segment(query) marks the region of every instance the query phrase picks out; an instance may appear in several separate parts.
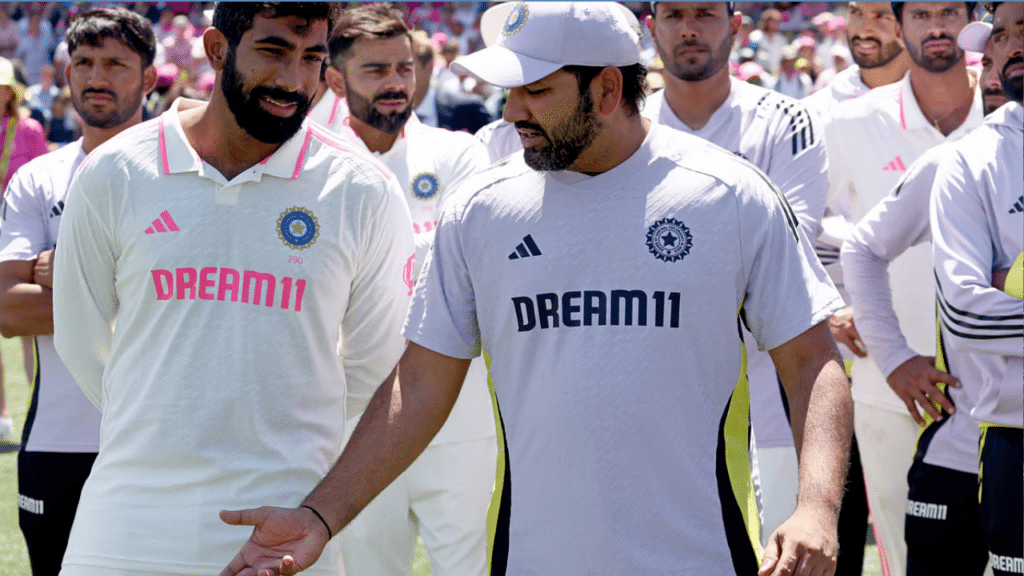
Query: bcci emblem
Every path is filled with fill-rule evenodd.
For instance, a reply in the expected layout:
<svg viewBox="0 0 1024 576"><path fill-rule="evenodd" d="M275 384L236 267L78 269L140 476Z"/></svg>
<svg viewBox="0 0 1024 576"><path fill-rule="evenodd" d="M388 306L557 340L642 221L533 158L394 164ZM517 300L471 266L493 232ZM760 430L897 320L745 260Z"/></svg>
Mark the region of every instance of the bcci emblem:
<svg viewBox="0 0 1024 576"><path fill-rule="evenodd" d="M683 259L689 252L692 245L692 235L683 222L672 218L667 218L655 222L648 230L646 235L648 248L655 257L667 262L672 262Z"/></svg>
<svg viewBox="0 0 1024 576"><path fill-rule="evenodd" d="M437 193L439 185L437 177L429 173L423 173L416 176L410 185L411 191L416 197L422 200L427 200L433 198Z"/></svg>
<svg viewBox="0 0 1024 576"><path fill-rule="evenodd" d="M290 248L300 250L305 249L315 243L319 235L318 221L311 211L298 207L293 207L282 212L277 222L278 234L280 239Z"/></svg>
<svg viewBox="0 0 1024 576"><path fill-rule="evenodd" d="M505 36L510 36L520 30L528 19L529 11L528 7L523 1L515 6L508 16L503 26L502 33Z"/></svg>

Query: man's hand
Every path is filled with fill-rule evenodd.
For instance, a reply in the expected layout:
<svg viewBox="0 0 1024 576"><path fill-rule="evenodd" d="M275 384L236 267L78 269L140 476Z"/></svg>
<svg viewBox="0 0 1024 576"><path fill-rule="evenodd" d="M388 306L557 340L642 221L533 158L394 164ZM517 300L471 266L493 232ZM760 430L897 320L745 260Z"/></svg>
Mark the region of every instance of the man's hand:
<svg viewBox="0 0 1024 576"><path fill-rule="evenodd" d="M53 264L54 250L50 249L42 252L38 255L33 267L33 283L43 286L52 290L53 272Z"/></svg>
<svg viewBox="0 0 1024 576"><path fill-rule="evenodd" d="M237 511L220 511L220 518L228 524L254 526L253 533L237 555L222 572L219 576L291 576L308 568L318 559L329 539L325 526L313 512L305 508L291 509L264 507L261 508Z"/></svg>
<svg viewBox="0 0 1024 576"><path fill-rule="evenodd" d="M758 572L759 576L833 576L836 569L839 549L837 531L837 513L820 512L816 513L804 509L799 506L793 515L772 534L766 547L762 564Z"/></svg>
<svg viewBox="0 0 1024 576"><path fill-rule="evenodd" d="M918 410L918 405L936 421L942 418L940 411L935 406L935 402L949 414L955 413L955 408L946 395L935 386L939 381L955 388L961 388L961 382L951 375L935 368L935 358L930 356L915 356L904 362L888 376L887 382L896 394L903 400L916 423L920 426L924 426L926 422Z"/></svg>
<svg viewBox="0 0 1024 576"><path fill-rule="evenodd" d="M852 310L852 306L846 306L831 316L828 320L828 326L832 334L835 341L844 345L852 351L857 357L867 357L867 350L859 335L854 323Z"/></svg>

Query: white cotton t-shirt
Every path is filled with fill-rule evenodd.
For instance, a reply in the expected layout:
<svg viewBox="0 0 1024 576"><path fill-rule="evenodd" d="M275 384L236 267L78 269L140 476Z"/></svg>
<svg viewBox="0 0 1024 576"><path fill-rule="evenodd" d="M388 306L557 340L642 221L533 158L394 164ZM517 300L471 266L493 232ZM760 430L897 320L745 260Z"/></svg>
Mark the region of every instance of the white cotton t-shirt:
<svg viewBox="0 0 1024 576"><path fill-rule="evenodd" d="M75 171L85 157L81 139L33 160L21 167L13 176L4 195L3 222L0 226L0 261L31 261L44 251L55 248L66 196ZM29 377L34 375L32 405L24 427L22 444L27 452L93 453L98 450L100 413L81 391L56 352L52 334L34 336L38 364L28 369Z"/></svg>
<svg viewBox="0 0 1024 576"><path fill-rule="evenodd" d="M816 119L809 115L800 102L776 92L732 78L730 94L701 130L693 130L678 118L669 105L663 89L648 97L642 114L654 121L700 137L748 160L766 174L781 190L808 238L817 238L828 192L827 157L822 133ZM794 446L793 436L783 403L783 398L773 362L766 352L753 349L748 352L748 375L752 382L751 417L758 448Z"/></svg>
<svg viewBox="0 0 1024 576"><path fill-rule="evenodd" d="M63 564L142 572L218 573L251 535L252 527L230 526L219 520L218 510L271 506L294 507L319 482L338 458L344 433L346 389L380 385L394 367L405 345L399 331L412 285L413 243L409 213L392 173L309 121L266 159L228 181L191 148L178 118L180 98L167 113L126 131L94 150L83 162L70 191L56 251L54 302L55 346L85 393L102 411L99 454L83 491ZM337 575L340 545L335 539L308 573Z"/></svg>
<svg viewBox="0 0 1024 576"><path fill-rule="evenodd" d="M838 104L847 100L858 97L870 91L870 89L861 78L859 66L852 65L837 73L834 77L825 87L800 100L801 104L823 122L827 120Z"/></svg>
<svg viewBox="0 0 1024 576"><path fill-rule="evenodd" d="M482 142L487 148L491 162L497 162L523 149L519 135L513 123L498 119L480 128L475 134L476 138Z"/></svg>
<svg viewBox="0 0 1024 576"><path fill-rule="evenodd" d="M829 159L830 205L850 222L856 223L891 192L899 179L912 163L929 149L940 144L957 140L982 123L983 117L981 91L976 89L971 109L963 125L945 137L925 118L914 96L909 73L899 82L877 88L862 96L842 103L825 127ZM935 348L935 290L923 279L932 277L931 248L924 242L894 259L889 267L894 307L907 344L898 350L869 351L870 357L854 359L852 393L855 401L900 413L906 413L906 406L887 385L886 376L901 363L916 354L929 355ZM854 317L856 323L862 321L855 306Z"/></svg>
<svg viewBox="0 0 1024 576"><path fill-rule="evenodd" d="M779 346L826 318L842 305L777 189L748 163L698 138L655 124L638 151L614 169L594 177L572 172L541 173L528 168L519 153L465 182L442 210L433 250L424 267L405 328L406 338L440 353L466 359L487 351L503 427L504 451L492 566L509 574L746 574L756 571L761 549L748 460L748 398L739 312L762 350Z"/></svg>
<svg viewBox="0 0 1024 576"><path fill-rule="evenodd" d="M382 162L396 175L413 218L413 228L416 246L415 278L432 244L440 206L461 181L491 165L486 150L472 135L428 126L421 123L414 113L410 117L390 150L380 153L370 152L361 139L350 127L349 112L345 101L332 93L335 101L327 118L330 122L326 126L357 148ZM495 424L486 368L482 359L468 373L461 392L444 425L430 443L434 445L495 436ZM353 418L362 414L376 388L363 390L350 389L348 401L348 417Z"/></svg>
<svg viewBox="0 0 1024 576"><path fill-rule="evenodd" d="M964 386L976 389L977 401L970 412L982 424L1021 428L1024 423L1024 362L1024 314L1021 300L991 286L992 271L1010 267L1024 249L1024 147L1024 112L1019 102L1009 102L991 114L983 125L960 141L945 148L935 179L930 210L942 337L951 370L957 370Z"/></svg>

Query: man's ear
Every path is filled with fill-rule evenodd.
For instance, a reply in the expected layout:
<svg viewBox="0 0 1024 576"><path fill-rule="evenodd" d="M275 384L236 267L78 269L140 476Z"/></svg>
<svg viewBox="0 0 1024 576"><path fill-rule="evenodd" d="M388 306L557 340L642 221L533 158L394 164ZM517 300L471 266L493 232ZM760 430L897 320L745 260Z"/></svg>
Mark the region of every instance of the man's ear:
<svg viewBox="0 0 1024 576"><path fill-rule="evenodd" d="M602 69L591 85L593 89L596 84L597 92L595 100L595 106L599 113L607 115L612 113L620 106L623 90L624 81L621 71L615 67L609 66Z"/></svg>
<svg viewBox="0 0 1024 576"><path fill-rule="evenodd" d="M347 94L345 82L343 75L337 69L332 66L327 66L325 73L325 79L328 86L338 97L345 98Z"/></svg>
<svg viewBox="0 0 1024 576"><path fill-rule="evenodd" d="M214 71L218 72L222 71L228 54L229 46L227 39L222 32L210 26L204 33L202 39L209 64Z"/></svg>
<svg viewBox="0 0 1024 576"><path fill-rule="evenodd" d="M143 94L148 94L155 88L158 77L155 67L156 66L150 65L145 68L143 75Z"/></svg>

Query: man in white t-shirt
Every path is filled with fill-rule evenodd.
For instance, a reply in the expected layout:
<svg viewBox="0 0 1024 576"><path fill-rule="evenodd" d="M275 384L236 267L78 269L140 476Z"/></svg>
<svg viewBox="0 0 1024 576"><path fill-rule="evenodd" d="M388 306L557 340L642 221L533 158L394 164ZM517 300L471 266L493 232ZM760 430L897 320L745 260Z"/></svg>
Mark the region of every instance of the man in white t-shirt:
<svg viewBox="0 0 1024 576"><path fill-rule="evenodd" d="M665 68L665 89L648 96L643 112L651 120L707 140L755 164L780 188L800 223L801 229L808 239L817 238L828 192L827 157L821 127L796 99L730 77L728 63L729 50L741 23L741 15L733 12L730 3L656 2L647 25ZM755 436L764 521L764 539L792 514L797 502L797 460L787 408L769 353L751 348L748 354L748 376L751 381L751 421ZM854 458L850 471L854 480L844 498L844 516L840 527L841 565L840 573L859 573L862 569L867 511L858 459ZM752 343L752 336L746 330L743 337Z"/></svg>
<svg viewBox="0 0 1024 576"><path fill-rule="evenodd" d="M908 167L927 150L944 142L958 139L982 122L982 102L977 73L966 67L963 50L956 44L957 35L970 20L973 3L912 3L894 3L893 11L900 25L900 33L912 61L909 73L899 82L877 88L866 95L841 103L826 125L831 203L836 214L855 224L891 191ZM879 554L891 574L903 574L906 564L906 544L903 538L908 492L907 473L913 460L918 427L893 389L924 386L949 377L935 367L929 352L935 350L934 296L920 280L932 274L928 246L924 244L910 249L891 263L892 296L903 333L872 330L872 319L853 306L855 324L871 357L855 359L852 375L856 430ZM878 335L869 342L864 332L871 331ZM858 279L844 278L846 285Z"/></svg>
<svg viewBox="0 0 1024 576"><path fill-rule="evenodd" d="M81 490L98 452L100 414L75 383L54 349L52 303L52 258L70 181L87 153L120 132L140 122L142 97L152 88L157 77L151 63L155 53L155 39L149 21L131 11L121 8L85 12L75 19L65 34L76 65L68 70L67 78L74 106L82 120L83 138L23 166L14 174L5 195L0 240L0 323L4 336L34 336L34 360L32 398L18 458L19 517L34 575L58 575Z"/></svg>
<svg viewBox="0 0 1024 576"><path fill-rule="evenodd" d="M387 5L373 4L344 11L330 40L330 65L324 74L330 90L320 107L328 116L314 108L310 116L378 159L395 173L412 215L417 252L416 272L431 247L440 207L459 182L491 165L483 145L471 135L422 125L413 112L412 102L416 83L415 66L410 34L400 15ZM343 559L348 576L383 574L411 574L417 535L421 535L431 558L431 572L436 575L483 575L486 570L486 515L495 479L496 441L494 417L484 361L478 358L445 425L417 461L382 493L341 533ZM376 387L349 390L348 407L349 431L356 425Z"/></svg>
<svg viewBox="0 0 1024 576"><path fill-rule="evenodd" d="M413 241L408 210L390 171L304 118L327 55L329 33L339 11L334 3L218 3L202 42L218 77L209 104L179 99L169 111L99 146L83 161L69 191L56 251L53 299L55 346L74 378L102 414L99 453L83 489L61 574L67 576L106 574L217 574L251 532L221 521L220 509L270 501L291 507L322 478L341 452L347 387L361 389L391 373L404 345L399 332L412 280ZM339 575L340 549L334 544L310 573ZM301 508L299 519L329 537L316 508Z"/></svg>
<svg viewBox="0 0 1024 576"><path fill-rule="evenodd" d="M993 14L991 37L993 65L1011 102L992 113L980 128L943 150L944 156L938 159L930 208L941 337L950 360L960 362L962 384L975 400L970 413L980 424L978 487L979 508L994 573L998 576L1024 573L1024 526L1020 520L1024 499L1022 439L1024 362L1024 326L1021 300L1024 296L1024 165L1024 108L1024 6L1017 2L992 2Z"/></svg>
<svg viewBox="0 0 1024 576"><path fill-rule="evenodd" d="M490 562L491 574L713 574L831 574L837 553L836 526L850 435L849 390L825 321L841 303L777 188L749 163L703 140L650 122L639 114L646 72L640 60L636 19L616 3L535 3L498 4L484 14L481 30L498 38L488 48L457 60L452 67L511 90L504 114L518 129L525 150L466 181L443 208L432 249L414 295L404 334L411 340L397 374L377 391L336 468L306 499L335 527L343 526L426 446L455 400L470 360L485 350L494 383L502 443ZM748 461L748 395L740 322L746 323L762 349L770 349L791 399L794 429L804 465L798 511L772 535L762 557ZM264 508L233 513L241 523L256 525L253 536L224 573L293 573L313 560L325 542L322 533L291 528L300 511Z"/></svg>

